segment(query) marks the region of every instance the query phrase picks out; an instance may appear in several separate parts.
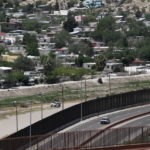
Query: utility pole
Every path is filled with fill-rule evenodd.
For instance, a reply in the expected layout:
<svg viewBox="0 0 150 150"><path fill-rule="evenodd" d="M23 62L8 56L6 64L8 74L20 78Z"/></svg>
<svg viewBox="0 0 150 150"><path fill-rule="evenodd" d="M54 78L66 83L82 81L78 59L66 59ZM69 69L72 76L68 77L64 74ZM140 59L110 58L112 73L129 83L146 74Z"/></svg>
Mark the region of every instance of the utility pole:
<svg viewBox="0 0 150 150"><path fill-rule="evenodd" d="M109 94L111 97L111 83L110 78L110 74L108 74L109 80Z"/></svg>
<svg viewBox="0 0 150 150"><path fill-rule="evenodd" d="M43 103L42 99L41 100L41 121L43 118ZM43 98L42 94L39 94L42 96L40 97Z"/></svg>
<svg viewBox="0 0 150 150"><path fill-rule="evenodd" d="M29 135L30 139L29 143L29 147L31 147L31 142L32 130L32 101L30 101L30 122Z"/></svg>
<svg viewBox="0 0 150 150"><path fill-rule="evenodd" d="M80 108L81 106L80 113L80 119L82 122L83 118L83 107L82 94L82 80L81 83L81 101L80 105L81 103Z"/></svg>
<svg viewBox="0 0 150 150"><path fill-rule="evenodd" d="M87 89L86 85L87 87L86 80L85 78L85 86L84 84L85 88L85 101L87 101Z"/></svg>
<svg viewBox="0 0 150 150"><path fill-rule="evenodd" d="M15 100L13 103L16 109L16 131L18 131L18 113L17 102Z"/></svg>
<svg viewBox="0 0 150 150"><path fill-rule="evenodd" d="M61 88L62 93L61 96L62 106L62 110L64 110L64 88L62 84L61 86L62 90Z"/></svg>

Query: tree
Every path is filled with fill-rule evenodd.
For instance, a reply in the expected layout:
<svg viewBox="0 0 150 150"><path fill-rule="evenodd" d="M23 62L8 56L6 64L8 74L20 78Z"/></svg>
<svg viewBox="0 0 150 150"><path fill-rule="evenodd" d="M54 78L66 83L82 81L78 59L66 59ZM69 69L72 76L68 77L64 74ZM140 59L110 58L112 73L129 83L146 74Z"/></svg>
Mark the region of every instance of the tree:
<svg viewBox="0 0 150 150"><path fill-rule="evenodd" d="M137 49L136 52L139 58L141 59L150 61L150 41L149 43L150 38L148 38L142 41L142 42L137 45Z"/></svg>
<svg viewBox="0 0 150 150"><path fill-rule="evenodd" d="M16 70L23 71L30 71L34 69L34 64L32 60L26 57L20 57L17 59L16 60L14 63L14 67Z"/></svg>
<svg viewBox="0 0 150 150"><path fill-rule="evenodd" d="M148 29L143 22L138 22L134 19L127 19L127 23L129 27L129 31L126 33L128 37L129 36L142 36L149 37L149 33Z"/></svg>
<svg viewBox="0 0 150 150"><path fill-rule="evenodd" d="M142 16L142 12L139 10L137 10L135 14L136 18L141 18Z"/></svg>
<svg viewBox="0 0 150 150"><path fill-rule="evenodd" d="M81 42L70 45L69 50L71 52L76 54L80 54L88 56L93 56L94 50L93 52L93 48L91 42L90 42L86 40L82 41L79 41Z"/></svg>
<svg viewBox="0 0 150 150"><path fill-rule="evenodd" d="M23 7L23 12L32 13L33 13L34 6L32 5L34 4L27 4L27 5Z"/></svg>
<svg viewBox="0 0 150 150"><path fill-rule="evenodd" d="M56 4L55 2L54 8L55 10L59 10L59 5L58 0L56 0Z"/></svg>
<svg viewBox="0 0 150 150"><path fill-rule="evenodd" d="M0 22L5 22L6 20L6 14L4 12L0 12Z"/></svg>
<svg viewBox="0 0 150 150"><path fill-rule="evenodd" d="M6 49L2 46L0 46L0 57L1 55L2 54L6 52Z"/></svg>
<svg viewBox="0 0 150 150"><path fill-rule="evenodd" d="M77 1L75 0L69 0L67 4L68 8L74 7L74 5L75 5Z"/></svg>
<svg viewBox="0 0 150 150"><path fill-rule="evenodd" d="M33 31L40 32L40 25L37 20L34 20L27 19L23 20L22 24L24 29L26 30Z"/></svg>
<svg viewBox="0 0 150 150"><path fill-rule="evenodd" d="M56 55L50 52L48 55L43 55L40 57L41 61L41 62L44 66L44 71L46 72L44 72L47 77L50 73L51 75L51 73L56 67L57 66Z"/></svg>
<svg viewBox="0 0 150 150"><path fill-rule="evenodd" d="M61 48L67 45L69 44L67 43L69 43L71 38L70 37L69 33L67 31L63 30L64 31L61 31L55 34L55 38L56 48Z"/></svg>
<svg viewBox="0 0 150 150"><path fill-rule="evenodd" d="M25 34L23 40L23 42L26 46L26 51L28 55L37 56L39 56L38 46L38 42L35 35Z"/></svg>
<svg viewBox="0 0 150 150"><path fill-rule="evenodd" d="M65 21L63 25L64 29L68 31L68 32L72 32L74 30L72 29L78 26L78 23L75 21L74 16L71 12L68 12L67 20L66 23Z"/></svg>
<svg viewBox="0 0 150 150"><path fill-rule="evenodd" d="M94 15L90 14L89 15L83 18L83 24L88 25L88 23L96 21L96 17Z"/></svg>
<svg viewBox="0 0 150 150"><path fill-rule="evenodd" d="M150 13L146 13L148 14L145 14L145 17L147 21L150 21Z"/></svg>
<svg viewBox="0 0 150 150"><path fill-rule="evenodd" d="M78 58L75 59L75 63L78 67L82 67L82 66L84 62L84 56L81 54L79 54Z"/></svg>
<svg viewBox="0 0 150 150"><path fill-rule="evenodd" d="M9 75L5 77L5 81L8 85L15 86L17 82L18 83L23 83L24 85L28 85L29 78L26 76L24 76L23 72L17 70L13 70Z"/></svg>
<svg viewBox="0 0 150 150"><path fill-rule="evenodd" d="M102 19L100 21L97 26L96 30L92 33L92 37L96 40L100 41L104 41L107 45L110 41L111 42L115 43L119 38L120 40L121 34L122 33L118 32L115 31L116 27L115 19L111 16L107 16Z"/></svg>
<svg viewBox="0 0 150 150"><path fill-rule="evenodd" d="M103 55L98 55L100 56L96 57L96 68L98 71L102 71L104 69L106 62L106 57Z"/></svg>

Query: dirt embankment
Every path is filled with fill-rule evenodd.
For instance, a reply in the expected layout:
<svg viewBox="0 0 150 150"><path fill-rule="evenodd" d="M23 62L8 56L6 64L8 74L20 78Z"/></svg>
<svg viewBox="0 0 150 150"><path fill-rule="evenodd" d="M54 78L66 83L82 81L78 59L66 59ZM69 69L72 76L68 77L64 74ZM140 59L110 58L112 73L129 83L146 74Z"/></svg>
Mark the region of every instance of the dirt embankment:
<svg viewBox="0 0 150 150"><path fill-rule="evenodd" d="M28 96L34 95L47 93L51 91L56 91L60 90L61 92L62 85L63 85L65 89L80 89L81 87L84 88L85 86L85 80L81 80L83 81L72 81L66 82L59 84L44 85L40 85L25 87L20 87L8 89L2 90L0 90L0 100L7 98L19 97ZM110 81L113 87L113 83L117 86L123 85L124 83L131 82L146 81L150 80L150 74L146 74L142 75L131 76L121 77L110 77ZM86 87L91 89L92 88L94 89L96 86L101 85L96 81L99 79L88 79L90 80L86 80ZM107 84L109 81L109 77L106 77L102 78L102 80L106 84L102 84L101 87L101 88ZM130 88L129 90L131 90Z"/></svg>

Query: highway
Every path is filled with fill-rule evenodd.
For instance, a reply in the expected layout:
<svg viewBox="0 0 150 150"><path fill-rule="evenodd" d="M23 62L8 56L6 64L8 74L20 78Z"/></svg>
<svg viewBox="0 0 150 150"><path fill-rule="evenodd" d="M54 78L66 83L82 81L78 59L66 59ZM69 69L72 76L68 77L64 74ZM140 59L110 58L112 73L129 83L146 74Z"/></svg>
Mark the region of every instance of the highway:
<svg viewBox="0 0 150 150"><path fill-rule="evenodd" d="M110 118L111 122L112 123L128 118L136 115L150 111L150 105L143 105L145 106L136 107L118 111L109 113L102 115L101 115L94 117L88 121L89 120L83 121L82 121L78 124L67 129L64 130L67 131L78 131L89 130L93 130L102 129L108 125L101 125L100 122L100 118L103 116L108 116ZM123 127L141 126L148 126L146 125L150 124L150 117L144 117L146 118L139 119L137 120L124 125L123 123Z"/></svg>
<svg viewBox="0 0 150 150"><path fill-rule="evenodd" d="M130 117L135 116L139 114L145 113L150 111L150 105L146 105L144 106L136 107L132 108L124 109L126 110L121 110L114 112L109 113L97 116L86 120L82 121L79 123L61 131L60 133L63 132L82 131L87 130L93 130L102 129L110 125L111 124L105 125L101 125L100 122L100 117L104 116L108 116L110 118L111 122L112 123L119 122L117 121L123 120ZM39 145L38 150L47 150L50 148L64 147L67 145L73 146L75 141L70 137L69 134L64 139L63 135L59 134L57 134L57 135L51 138L49 138L45 139L45 141L38 144ZM118 142L118 141L112 131L108 131L107 134L105 134L104 138L110 140L101 140L102 137L103 139L103 135L98 137L92 141L92 146L114 145L112 144L114 144ZM119 125L119 127L139 126L145 126L150 123L150 118L147 116L145 116L138 119L137 118L126 123ZM81 137L78 137L77 145L76 146L80 144L85 141L85 139L82 139L82 135ZM89 137L87 134L86 138L86 141ZM120 139L119 142L122 142L122 139ZM96 131L99 132L99 131L100 130ZM103 142L106 141L108 142ZM137 132L139 132L138 130ZM121 134L120 132L119 134ZM70 143L67 143L68 142ZM46 148L47 146L47 149Z"/></svg>

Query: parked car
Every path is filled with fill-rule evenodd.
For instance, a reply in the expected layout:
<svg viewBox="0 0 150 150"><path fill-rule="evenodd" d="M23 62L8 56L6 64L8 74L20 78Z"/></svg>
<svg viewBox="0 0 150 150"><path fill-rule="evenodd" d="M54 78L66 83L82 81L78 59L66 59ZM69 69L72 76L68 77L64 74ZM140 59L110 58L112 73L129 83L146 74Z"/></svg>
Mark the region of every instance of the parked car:
<svg viewBox="0 0 150 150"><path fill-rule="evenodd" d="M109 124L110 123L110 119L107 117L102 117L100 121L101 124Z"/></svg>
<svg viewBox="0 0 150 150"><path fill-rule="evenodd" d="M60 101L54 101L49 105L52 107L57 107L57 108L61 106L61 105Z"/></svg>

